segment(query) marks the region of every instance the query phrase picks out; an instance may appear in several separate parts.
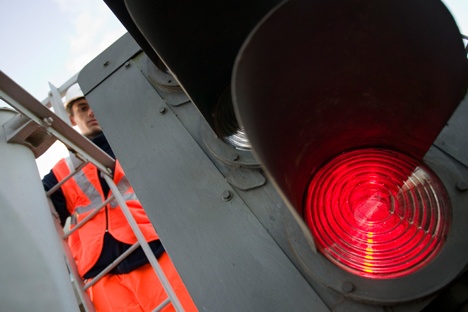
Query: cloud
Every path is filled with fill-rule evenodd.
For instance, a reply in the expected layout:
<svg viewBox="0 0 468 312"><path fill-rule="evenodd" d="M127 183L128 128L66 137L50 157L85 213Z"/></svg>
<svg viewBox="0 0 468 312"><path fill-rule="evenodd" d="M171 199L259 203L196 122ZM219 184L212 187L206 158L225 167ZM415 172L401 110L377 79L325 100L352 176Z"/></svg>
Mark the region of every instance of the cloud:
<svg viewBox="0 0 468 312"><path fill-rule="evenodd" d="M67 42L69 50L69 54L66 64L66 69L70 76L76 73L80 70L88 63L125 33L125 29L112 12L102 1L88 0L55 0L59 6L61 11L67 16L73 29L72 33L67 38Z"/></svg>

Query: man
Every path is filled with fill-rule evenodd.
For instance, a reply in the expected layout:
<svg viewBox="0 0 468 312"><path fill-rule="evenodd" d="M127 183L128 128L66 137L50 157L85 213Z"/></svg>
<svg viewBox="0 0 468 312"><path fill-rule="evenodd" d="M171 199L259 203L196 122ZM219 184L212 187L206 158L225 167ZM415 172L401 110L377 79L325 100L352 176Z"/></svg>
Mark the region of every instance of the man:
<svg viewBox="0 0 468 312"><path fill-rule="evenodd" d="M108 274L89 289L89 293L97 311L151 311L167 298L166 294L140 246ZM118 204L113 200L88 222L69 237L69 245L76 262L79 274L85 279L92 279L137 241ZM111 194L109 186L93 164L87 164L74 177L63 184L51 197L63 225L68 217L72 216L72 226L88 215ZM163 247L155 231L126 178L120 165L117 160L112 176L118 188L126 190L123 195L131 212L159 262L185 310L192 311L197 310ZM82 134L115 159L114 154L103 133L101 128L78 85L74 84L67 92L65 106L73 126L77 126ZM43 180L44 188L48 190L68 176L80 162L73 156L60 160ZM162 311L174 310L171 304Z"/></svg>

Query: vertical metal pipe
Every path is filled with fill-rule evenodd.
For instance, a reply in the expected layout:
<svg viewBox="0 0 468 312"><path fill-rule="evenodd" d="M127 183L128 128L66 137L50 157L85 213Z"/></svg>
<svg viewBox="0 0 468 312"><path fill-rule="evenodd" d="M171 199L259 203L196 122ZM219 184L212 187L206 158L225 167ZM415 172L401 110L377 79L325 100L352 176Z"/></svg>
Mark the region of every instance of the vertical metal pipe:
<svg viewBox="0 0 468 312"><path fill-rule="evenodd" d="M0 161L1 165L0 184L0 197L2 217L0 219L0 286L2 290L0 297L0 310L5 311L10 310L51 311L79 311L61 246L51 214L49 206L32 151L24 145L7 143L3 125L17 113L9 109L0 109Z"/></svg>

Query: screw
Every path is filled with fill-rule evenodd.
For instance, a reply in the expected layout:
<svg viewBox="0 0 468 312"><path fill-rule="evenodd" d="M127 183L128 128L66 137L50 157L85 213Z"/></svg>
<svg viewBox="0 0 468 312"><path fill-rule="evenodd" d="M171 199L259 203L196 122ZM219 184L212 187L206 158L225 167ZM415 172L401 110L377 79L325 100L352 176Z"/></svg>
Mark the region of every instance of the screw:
<svg viewBox="0 0 468 312"><path fill-rule="evenodd" d="M345 281L342 285L342 290L347 293L349 293L353 291L354 290L354 286L353 283L349 282L350 281Z"/></svg>
<svg viewBox="0 0 468 312"><path fill-rule="evenodd" d="M159 113L162 115L166 113L167 111L166 107L162 107L159 109Z"/></svg>
<svg viewBox="0 0 468 312"><path fill-rule="evenodd" d="M468 190L468 186L466 182L462 180L461 180L457 182L456 187L458 191L464 192Z"/></svg>
<svg viewBox="0 0 468 312"><path fill-rule="evenodd" d="M43 121L45 125L50 126L52 125L53 119L52 117L45 117L47 118L43 118Z"/></svg>
<svg viewBox="0 0 468 312"><path fill-rule="evenodd" d="M109 61L105 61L103 64L104 68L105 67L109 65Z"/></svg>
<svg viewBox="0 0 468 312"><path fill-rule="evenodd" d="M229 201L231 200L233 196L231 192L229 190L225 190L222 194L222 197L224 201Z"/></svg>
<svg viewBox="0 0 468 312"><path fill-rule="evenodd" d="M232 153L230 156L231 160L233 161L237 161L239 159L239 155L236 153Z"/></svg>

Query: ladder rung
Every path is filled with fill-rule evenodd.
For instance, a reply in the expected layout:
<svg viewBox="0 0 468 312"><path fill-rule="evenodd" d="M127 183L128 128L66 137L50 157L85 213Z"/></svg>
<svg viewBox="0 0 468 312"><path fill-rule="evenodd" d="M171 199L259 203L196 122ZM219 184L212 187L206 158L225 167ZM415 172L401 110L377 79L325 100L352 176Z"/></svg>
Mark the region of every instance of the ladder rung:
<svg viewBox="0 0 468 312"><path fill-rule="evenodd" d="M104 207L111 201L114 199L114 195L112 195L103 202L102 203L99 207L95 208L93 212L88 215L71 229L64 234L63 239L65 239L69 237L69 236L80 228L87 222L91 219Z"/></svg>
<svg viewBox="0 0 468 312"><path fill-rule="evenodd" d="M89 163L88 161L81 163L76 169L76 170L72 172L68 175L61 181L58 183L48 191L47 190L46 195L50 197L53 193L59 189L64 183L80 171L85 165Z"/></svg>
<svg viewBox="0 0 468 312"><path fill-rule="evenodd" d="M155 312L161 311L165 306L166 306L170 303L170 299L169 298L165 298L167 299L165 300L152 311Z"/></svg>

